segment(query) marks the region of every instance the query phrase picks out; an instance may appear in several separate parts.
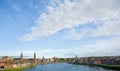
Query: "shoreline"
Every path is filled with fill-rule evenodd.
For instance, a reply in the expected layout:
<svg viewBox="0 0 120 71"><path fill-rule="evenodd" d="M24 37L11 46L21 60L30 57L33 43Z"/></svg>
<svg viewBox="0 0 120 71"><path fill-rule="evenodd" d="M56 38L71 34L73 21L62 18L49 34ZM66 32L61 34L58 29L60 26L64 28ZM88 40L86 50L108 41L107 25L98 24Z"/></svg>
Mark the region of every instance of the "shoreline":
<svg viewBox="0 0 120 71"><path fill-rule="evenodd" d="M5 69L1 69L0 71L21 71L32 67L30 66L25 66L23 67L17 68Z"/></svg>
<svg viewBox="0 0 120 71"><path fill-rule="evenodd" d="M120 65L114 65L102 64L85 64L73 63L67 63L70 64L81 65L92 66L101 67L102 68L115 70L120 70ZM37 65L37 64L33 66L27 66L19 68L15 68L7 69L0 70L1 71L20 71L31 68ZM47 64L51 64L53 63L49 63ZM61 63L60 61L59 63ZM64 63L64 62L63 61L63 63Z"/></svg>
<svg viewBox="0 0 120 71"><path fill-rule="evenodd" d="M114 65L102 64L78 64L76 63L76 65L83 65L92 66L101 67L106 69L119 70L120 70L120 65ZM75 64L75 63L71 63L74 64Z"/></svg>

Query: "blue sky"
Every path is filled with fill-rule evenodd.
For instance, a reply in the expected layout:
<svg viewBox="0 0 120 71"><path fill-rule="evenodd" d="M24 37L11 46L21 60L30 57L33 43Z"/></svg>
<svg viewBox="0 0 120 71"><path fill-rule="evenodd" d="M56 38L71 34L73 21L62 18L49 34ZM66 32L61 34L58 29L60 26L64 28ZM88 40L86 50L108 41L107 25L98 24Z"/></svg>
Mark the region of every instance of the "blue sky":
<svg viewBox="0 0 120 71"><path fill-rule="evenodd" d="M94 56L113 56L120 55L119 51L120 49L120 19L120 1L118 0L66 0L0 0L0 56L7 55L14 56L18 56L22 52L23 52L25 56L33 56L34 51L36 51L38 57L43 57L41 56L50 57L54 57L52 56L61 57L72 57L76 55L81 57Z"/></svg>

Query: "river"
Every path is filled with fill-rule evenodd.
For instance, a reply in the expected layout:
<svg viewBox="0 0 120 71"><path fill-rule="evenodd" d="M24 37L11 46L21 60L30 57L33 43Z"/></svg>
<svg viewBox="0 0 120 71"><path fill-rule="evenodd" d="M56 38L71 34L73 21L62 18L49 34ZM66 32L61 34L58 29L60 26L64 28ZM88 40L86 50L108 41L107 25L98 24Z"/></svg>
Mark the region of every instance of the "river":
<svg viewBox="0 0 120 71"><path fill-rule="evenodd" d="M113 70L106 69L99 67L91 66L77 65L70 64L66 63L57 63L53 64L48 64L38 65L32 68L30 68L22 71L115 71Z"/></svg>

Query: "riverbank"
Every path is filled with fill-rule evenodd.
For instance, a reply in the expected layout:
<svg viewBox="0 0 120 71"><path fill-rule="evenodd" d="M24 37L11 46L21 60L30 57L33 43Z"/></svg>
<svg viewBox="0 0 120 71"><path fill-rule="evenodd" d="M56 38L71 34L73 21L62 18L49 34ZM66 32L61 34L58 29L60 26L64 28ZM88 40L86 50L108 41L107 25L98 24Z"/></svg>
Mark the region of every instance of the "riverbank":
<svg viewBox="0 0 120 71"><path fill-rule="evenodd" d="M114 65L102 64L76 64L78 65L82 65L93 66L102 67L103 68L116 70L120 70L120 65Z"/></svg>
<svg viewBox="0 0 120 71"><path fill-rule="evenodd" d="M31 68L31 66L23 66L25 67L18 68L14 68L1 70L0 71L21 71L28 68Z"/></svg>
<svg viewBox="0 0 120 71"><path fill-rule="evenodd" d="M42 65L40 64L35 67L28 69L23 70L26 71L39 71L37 70L42 71L110 71L104 68L99 68L90 66L86 66L80 65L78 66L73 64L63 63L54 63L52 64L46 64ZM114 69L113 71L115 71Z"/></svg>

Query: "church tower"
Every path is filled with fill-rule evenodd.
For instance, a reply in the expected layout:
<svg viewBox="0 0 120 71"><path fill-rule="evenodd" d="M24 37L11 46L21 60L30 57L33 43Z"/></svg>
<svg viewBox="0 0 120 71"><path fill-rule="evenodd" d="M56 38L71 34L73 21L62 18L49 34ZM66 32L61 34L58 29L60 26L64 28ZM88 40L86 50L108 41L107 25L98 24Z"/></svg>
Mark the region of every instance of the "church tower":
<svg viewBox="0 0 120 71"><path fill-rule="evenodd" d="M22 63L24 63L23 54L21 51L20 59L20 63L24 64Z"/></svg>
<svg viewBox="0 0 120 71"><path fill-rule="evenodd" d="M34 52L34 63L38 62L36 60L36 52Z"/></svg>

